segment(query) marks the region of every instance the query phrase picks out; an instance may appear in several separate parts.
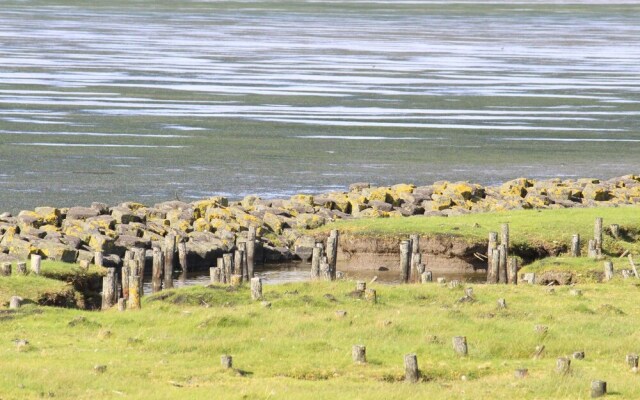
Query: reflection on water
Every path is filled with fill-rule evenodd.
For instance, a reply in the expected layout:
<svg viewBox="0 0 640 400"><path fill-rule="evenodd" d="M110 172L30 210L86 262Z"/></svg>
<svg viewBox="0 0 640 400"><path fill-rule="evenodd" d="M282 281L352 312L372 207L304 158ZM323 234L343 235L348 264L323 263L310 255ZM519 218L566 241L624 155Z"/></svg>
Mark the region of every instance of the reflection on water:
<svg viewBox="0 0 640 400"><path fill-rule="evenodd" d="M310 271L310 263L296 263L276 264L267 264L256 267L255 276L263 278L263 284L279 284L309 281ZM338 270L343 272L345 279L356 280L361 280L369 282L375 278L376 282L384 284L400 284L400 273L397 271L354 270L344 269L339 267ZM209 272L194 272L189 274L184 282L177 279L174 280L174 287L180 287L200 285L208 285L210 282ZM486 281L486 274L481 272L464 274L434 273L433 277L434 281L443 276L448 281L455 279L468 282L482 282ZM144 293L148 295L151 291L150 276L146 276L144 284Z"/></svg>

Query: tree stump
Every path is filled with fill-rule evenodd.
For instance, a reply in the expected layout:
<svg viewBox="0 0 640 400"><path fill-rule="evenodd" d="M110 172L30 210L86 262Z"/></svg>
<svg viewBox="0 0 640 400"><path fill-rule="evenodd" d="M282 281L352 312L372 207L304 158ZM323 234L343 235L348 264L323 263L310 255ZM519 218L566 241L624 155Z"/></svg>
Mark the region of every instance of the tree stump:
<svg viewBox="0 0 640 400"><path fill-rule="evenodd" d="M519 267L518 258L516 257L510 257L509 259L507 273L507 280L509 284L517 285L518 281L518 273Z"/></svg>
<svg viewBox="0 0 640 400"><path fill-rule="evenodd" d="M524 369L524 368L522 369L516 369L514 374L516 378L521 379L525 378L528 374L528 369Z"/></svg>
<svg viewBox="0 0 640 400"><path fill-rule="evenodd" d="M152 280L151 284L152 288L152 293L156 293L162 290L162 275L164 268L164 256L162 251L159 247L154 247L152 252L153 256L152 267Z"/></svg>
<svg viewBox="0 0 640 400"><path fill-rule="evenodd" d="M556 364L556 372L560 374L568 374L570 371L571 359L570 359L566 357L561 357L557 359Z"/></svg>
<svg viewBox="0 0 640 400"><path fill-rule="evenodd" d="M614 267L612 262L611 261L607 261L605 262L604 263L604 280L606 281L610 281L614 276Z"/></svg>
<svg viewBox="0 0 640 400"><path fill-rule="evenodd" d="M0 266L0 274L3 276L10 276L12 271L12 266L11 262L3 262Z"/></svg>
<svg viewBox="0 0 640 400"><path fill-rule="evenodd" d="M638 368L639 361L639 357L638 354L632 353L626 355L626 362L630 368Z"/></svg>
<svg viewBox="0 0 640 400"><path fill-rule="evenodd" d="M9 307L11 309L17 309L21 307L22 301L23 300L21 297L17 296L13 296L10 298Z"/></svg>
<svg viewBox="0 0 640 400"><path fill-rule="evenodd" d="M585 357L585 352L583 351L577 351L572 354L573 359L579 360L583 360Z"/></svg>
<svg viewBox="0 0 640 400"><path fill-rule="evenodd" d="M607 391L607 383L604 381L596 380L591 382L591 398L597 398L606 395Z"/></svg>
<svg viewBox="0 0 640 400"><path fill-rule="evenodd" d="M406 240L400 241L400 261L401 279L403 283L408 283L410 276L410 268L411 252L410 241Z"/></svg>
<svg viewBox="0 0 640 400"><path fill-rule="evenodd" d="M366 347L363 345L353 345L352 348L352 356L353 362L358 364L362 364L366 363Z"/></svg>
<svg viewBox="0 0 640 400"><path fill-rule="evenodd" d="M239 287L242 283L242 275L240 274L233 274L231 277L231 286Z"/></svg>
<svg viewBox="0 0 640 400"><path fill-rule="evenodd" d="M578 234L574 234L572 238L571 249L571 256L574 257L580 257L581 253L580 246L580 235Z"/></svg>
<svg viewBox="0 0 640 400"><path fill-rule="evenodd" d="M421 275L421 281L423 284L426 283L432 282L433 278L433 275L431 271L424 271Z"/></svg>
<svg viewBox="0 0 640 400"><path fill-rule="evenodd" d="M465 336L455 336L457 337L453 337L452 341L453 345L453 348L456 353L461 356L467 356L468 352L467 340Z"/></svg>
<svg viewBox="0 0 640 400"><path fill-rule="evenodd" d="M163 285L164 289L169 289L173 288L173 275L174 263L176 248L176 244L175 235L170 234L165 237L164 260L164 266Z"/></svg>
<svg viewBox="0 0 640 400"><path fill-rule="evenodd" d="M41 256L36 254L31 254L31 259L30 257L31 263L31 271L36 275L40 275L41 269Z"/></svg>
<svg viewBox="0 0 640 400"><path fill-rule="evenodd" d="M356 284L356 291L364 292L366 289L366 282L364 281L357 281Z"/></svg>
<svg viewBox="0 0 640 400"><path fill-rule="evenodd" d="M620 226L617 224L614 224L610 225L610 231L613 238L618 239L620 238Z"/></svg>
<svg viewBox="0 0 640 400"><path fill-rule="evenodd" d="M377 294L375 289L366 289L365 292L365 300L366 300L372 303L377 303Z"/></svg>
<svg viewBox="0 0 640 400"><path fill-rule="evenodd" d="M419 372L417 358L417 354L411 353L413 354L408 354L404 356L405 377L405 381L410 383L414 383L418 382L419 376Z"/></svg>
<svg viewBox="0 0 640 400"><path fill-rule="evenodd" d="M316 280L320 279L320 266L323 252L323 248L321 243L316 243L316 244L312 251L311 269L310 276L312 280Z"/></svg>
<svg viewBox="0 0 640 400"><path fill-rule="evenodd" d="M262 289L262 279L259 277L255 277L251 279L251 296L252 300L260 300L263 298Z"/></svg>
<svg viewBox="0 0 640 400"><path fill-rule="evenodd" d="M221 366L226 369L231 369L233 365L232 360L232 356L228 355L222 355L221 358Z"/></svg>
<svg viewBox="0 0 640 400"><path fill-rule="evenodd" d="M21 275L23 276L27 275L27 267L26 262L17 262L16 267L17 265L16 271L17 275Z"/></svg>

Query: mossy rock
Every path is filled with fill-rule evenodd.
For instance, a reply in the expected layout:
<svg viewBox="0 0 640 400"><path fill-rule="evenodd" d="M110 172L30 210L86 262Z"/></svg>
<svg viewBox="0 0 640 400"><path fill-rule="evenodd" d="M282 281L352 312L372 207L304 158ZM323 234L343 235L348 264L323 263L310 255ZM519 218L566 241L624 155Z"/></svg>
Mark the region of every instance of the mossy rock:
<svg viewBox="0 0 640 400"><path fill-rule="evenodd" d="M199 232L205 232L210 231L211 225L203 218L199 218L193 222L193 230Z"/></svg>
<svg viewBox="0 0 640 400"><path fill-rule="evenodd" d="M304 213L306 214L299 214L296 218L296 223L298 228L310 229L314 229L319 227L325 224L325 219L318 215L314 214L310 214Z"/></svg>

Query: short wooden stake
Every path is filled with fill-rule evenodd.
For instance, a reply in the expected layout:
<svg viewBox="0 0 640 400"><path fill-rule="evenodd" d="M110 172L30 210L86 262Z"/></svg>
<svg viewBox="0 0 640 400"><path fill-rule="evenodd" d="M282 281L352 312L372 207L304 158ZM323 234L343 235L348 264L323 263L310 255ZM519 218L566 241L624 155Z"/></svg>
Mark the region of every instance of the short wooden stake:
<svg viewBox="0 0 640 400"><path fill-rule="evenodd" d="M242 275L240 274L233 274L231 277L231 286L240 286L242 283Z"/></svg>
<svg viewBox="0 0 640 400"><path fill-rule="evenodd" d="M42 257L41 256L36 254L32 254L30 259L31 261L31 271L36 275L40 275L41 269L41 261Z"/></svg>
<svg viewBox="0 0 640 400"><path fill-rule="evenodd" d="M591 382L591 398L597 398L606 395L607 391L607 383L604 381L596 380Z"/></svg>
<svg viewBox="0 0 640 400"><path fill-rule="evenodd" d="M247 271L248 277L249 279L253 278L254 274L255 263L256 243L256 228L250 225L249 229L246 243L245 247L246 251Z"/></svg>
<svg viewBox="0 0 640 400"><path fill-rule="evenodd" d="M10 298L9 307L11 309L17 309L21 307L22 301L23 300L21 297L17 296L13 296Z"/></svg>
<svg viewBox="0 0 640 400"><path fill-rule="evenodd" d="M525 378L528 374L528 369L524 369L524 368L522 369L516 369L514 374L516 378L521 379Z"/></svg>
<svg viewBox="0 0 640 400"><path fill-rule="evenodd" d="M356 291L364 292L366 289L366 282L364 281L357 281L356 284Z"/></svg>
<svg viewBox="0 0 640 400"><path fill-rule="evenodd" d="M251 279L251 296L252 300L260 300L263 298L262 289L262 278L258 277L255 277Z"/></svg>
<svg viewBox="0 0 640 400"><path fill-rule="evenodd" d="M316 243L315 247L312 250L312 256L310 276L312 280L316 280L320 279L320 265L322 257L323 251L323 245L320 243Z"/></svg>
<svg viewBox="0 0 640 400"><path fill-rule="evenodd" d="M636 266L634 262L633 257L630 253L628 256L628 259L631 267L634 274L637 279L640 278L640 276L637 270Z"/></svg>
<svg viewBox="0 0 640 400"><path fill-rule="evenodd" d="M221 358L221 366L226 369L231 369L233 365L232 356L228 355L222 355Z"/></svg>
<svg viewBox="0 0 640 400"><path fill-rule="evenodd" d="M179 279L182 284L186 282L188 271L187 251L186 247L186 243L181 242L177 244L177 248L179 264L181 271Z"/></svg>
<svg viewBox="0 0 640 400"><path fill-rule="evenodd" d="M594 227L594 235L596 255L599 256L602 254L603 246L603 218L599 217L598 216L595 220Z"/></svg>
<svg viewBox="0 0 640 400"><path fill-rule="evenodd" d="M358 364L362 364L366 363L366 347L363 345L353 345L352 348L352 356L353 362Z"/></svg>
<svg viewBox="0 0 640 400"><path fill-rule="evenodd" d="M0 266L0 275L5 276L10 276L12 272L12 263L10 262L3 262Z"/></svg>
<svg viewBox="0 0 640 400"><path fill-rule="evenodd" d="M16 271L17 275L27 275L27 267L26 262L17 262L16 267L17 265Z"/></svg>
<svg viewBox="0 0 640 400"><path fill-rule="evenodd" d="M375 289L366 289L365 294L365 300L366 300L372 303L377 303L377 294Z"/></svg>
<svg viewBox="0 0 640 400"><path fill-rule="evenodd" d="M614 267L612 262L611 261L607 261L605 262L604 263L604 280L606 281L610 281L614 276Z"/></svg>
<svg viewBox="0 0 640 400"><path fill-rule="evenodd" d="M404 357L405 377L405 381L410 383L414 383L418 382L419 376L419 372L417 358L417 354L411 353L413 354L406 354Z"/></svg>
<svg viewBox="0 0 640 400"><path fill-rule="evenodd" d="M581 253L580 246L580 235L578 234L574 234L572 238L571 247L571 256L574 257L580 257Z"/></svg>
<svg viewBox="0 0 640 400"><path fill-rule="evenodd" d="M632 353L626 355L626 362L630 368L638 368L639 361L639 357L638 354Z"/></svg>
<svg viewBox="0 0 640 400"><path fill-rule="evenodd" d="M326 281L330 281L331 279L331 267L329 263L328 262L326 257L322 257L321 261L320 262L320 279Z"/></svg>
<svg viewBox="0 0 640 400"><path fill-rule="evenodd" d="M497 300L498 307L502 309L506 309L507 307L506 300L503 298L501 298Z"/></svg>
<svg viewBox="0 0 640 400"><path fill-rule="evenodd" d="M583 351L577 351L572 354L572 358L578 360L583 360L585 357L585 352Z"/></svg>
<svg viewBox="0 0 640 400"><path fill-rule="evenodd" d="M410 276L410 270L411 250L410 241L406 240L400 241L400 260L401 278L403 283L408 283Z"/></svg>
<svg viewBox="0 0 640 400"><path fill-rule="evenodd" d="M169 289L173 288L173 275L174 263L176 248L176 240L174 234L170 234L165 237L164 246L164 258L163 289Z"/></svg>
<svg viewBox="0 0 640 400"><path fill-rule="evenodd" d="M490 256L488 260L487 283L492 284L498 283L499 279L500 253L500 252L497 248L492 250Z"/></svg>
<svg viewBox="0 0 640 400"><path fill-rule="evenodd" d="M568 374L570 371L571 359L566 357L561 357L557 359L556 364L556 372L562 374Z"/></svg>
<svg viewBox="0 0 640 400"><path fill-rule="evenodd" d="M327 240L327 261L330 267L330 280L336 280L337 264L337 257L339 238L339 234L338 230L331 230L330 234Z"/></svg>
<svg viewBox="0 0 640 400"><path fill-rule="evenodd" d="M126 300L122 297L118 299L118 311L120 311L121 312L126 310Z"/></svg>
<svg viewBox="0 0 640 400"><path fill-rule="evenodd" d="M611 224L610 227L611 234L613 238L618 239L620 238L620 226L617 224Z"/></svg>
<svg viewBox="0 0 640 400"><path fill-rule="evenodd" d="M102 297L102 309L105 310L110 309L115 303L117 297L116 293L117 287L116 273L115 268L108 268L106 274L103 278Z"/></svg>
<svg viewBox="0 0 640 400"><path fill-rule="evenodd" d="M421 281L424 285L424 283L428 283L433 281L433 275L431 271L424 271L421 275Z"/></svg>
<svg viewBox="0 0 640 400"><path fill-rule="evenodd" d="M498 283L508 284L507 262L507 252L508 252L506 244L501 244L498 249L499 260L498 261Z"/></svg>
<svg viewBox="0 0 640 400"><path fill-rule="evenodd" d="M596 245L596 241L592 239L593 240L589 240L588 245L588 253L587 253L589 258L593 258L594 259L598 257L598 254Z"/></svg>
<svg viewBox="0 0 640 400"><path fill-rule="evenodd" d="M458 355L465 356L469 353L468 352L467 340L465 336L455 336L457 337L453 337L453 348L454 350Z"/></svg>

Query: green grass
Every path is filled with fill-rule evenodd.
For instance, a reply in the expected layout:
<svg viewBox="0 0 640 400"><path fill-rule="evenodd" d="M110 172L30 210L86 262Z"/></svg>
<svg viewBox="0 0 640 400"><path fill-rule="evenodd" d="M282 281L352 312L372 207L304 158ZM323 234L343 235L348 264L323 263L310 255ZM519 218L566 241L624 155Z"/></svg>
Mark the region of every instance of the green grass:
<svg viewBox="0 0 640 400"><path fill-rule="evenodd" d="M416 216L405 218L374 218L345 220L326 225L314 232L323 233L335 228L346 234L368 236L405 236L415 233L429 236L446 235L464 238L470 241L486 240L490 231L500 231L501 224L510 223L510 240L513 246L525 245L529 247L539 245L552 245L561 244L570 245L573 233L581 234L583 248L586 252L586 243L592 236L595 217L603 217L603 225L605 229L612 224L619 224L623 230L627 230L632 237L616 240L605 234L604 248L612 254L619 253L627 249L637 253L640 247L634 239L636 234L640 229L640 207L633 206L623 207L551 209L543 210L523 210L462 215L443 218Z"/></svg>
<svg viewBox="0 0 640 400"><path fill-rule="evenodd" d="M604 267L603 265L605 260L596 260L584 257L577 258L567 257L550 257L544 259L538 260L526 266L520 270L520 274L528 272L533 272L539 275L546 272L567 272L572 273L579 282L597 282L602 280ZM614 269L631 269L626 258L619 260L615 258L611 260L614 264Z"/></svg>
<svg viewBox="0 0 640 400"><path fill-rule="evenodd" d="M588 398L590 380L605 379L617 398L640 398L640 387L624 362L625 354L636 351L640 335L634 322L640 315L635 299L639 290L634 281L615 280L607 284L580 284L584 296L570 296L567 287L557 288L555 294L548 294L543 286L475 285L476 303L462 304L456 302L463 294L461 288L451 289L436 284L395 286L372 284L378 292L379 303L375 305L347 296L354 286L354 282L306 283L266 286L264 292L271 309L250 300L247 287L234 292L222 287L195 287L170 291L145 299L142 311L96 312L28 306L13 314L2 313L0 353L0 392L3 398L31 399L53 396L62 399L129 398L133 399L270 398L332 399L337 398L397 399L438 398L448 399L509 398ZM415 351L425 380L415 385L402 383L404 355ZM586 351L586 360L573 360L571 375L562 377L554 373L555 359L579 350ZM454 356L450 338L459 335L467 336L470 350L468 358ZM367 345L367 365L352 365L350 354L352 344ZM234 371L222 370L219 363L222 353L234 356ZM512 377L516 368L529 368L529 377L520 381ZM535 361L531 356L536 345L545 344L544 358ZM533 332L537 323L550 327L545 337ZM31 345L19 349L13 342L13 338L26 338ZM502 311L495 306L497 298L505 298L509 307ZM94 372L94 365L107 365L105 373ZM335 317L335 310L347 310L346 318ZM324 294L332 294L336 301L326 298Z"/></svg>

